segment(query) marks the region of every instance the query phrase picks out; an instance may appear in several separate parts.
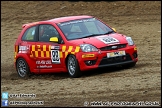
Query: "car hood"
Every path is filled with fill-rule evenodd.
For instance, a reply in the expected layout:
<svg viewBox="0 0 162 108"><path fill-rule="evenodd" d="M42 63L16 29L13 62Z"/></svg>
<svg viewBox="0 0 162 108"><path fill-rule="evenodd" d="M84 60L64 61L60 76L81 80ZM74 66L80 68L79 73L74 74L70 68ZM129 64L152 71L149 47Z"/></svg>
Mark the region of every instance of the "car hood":
<svg viewBox="0 0 162 108"><path fill-rule="evenodd" d="M69 41L74 44L80 45L81 44L90 44L98 48L100 48L106 46L118 44L127 44L127 41L125 37L127 36L121 34L115 33L107 35L103 35L92 37L85 38L74 40Z"/></svg>

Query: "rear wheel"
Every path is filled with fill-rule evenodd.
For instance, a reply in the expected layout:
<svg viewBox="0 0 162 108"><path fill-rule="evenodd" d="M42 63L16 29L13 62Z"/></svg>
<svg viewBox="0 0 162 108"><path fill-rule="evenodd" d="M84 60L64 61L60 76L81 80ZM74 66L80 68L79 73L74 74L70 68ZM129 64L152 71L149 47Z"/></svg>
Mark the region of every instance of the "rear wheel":
<svg viewBox="0 0 162 108"><path fill-rule="evenodd" d="M30 71L29 67L27 63L23 58L19 58L16 63L16 69L18 74L21 78L25 78L29 77L30 73Z"/></svg>
<svg viewBox="0 0 162 108"><path fill-rule="evenodd" d="M67 62L67 66L69 75L74 78L82 76L81 75L81 73L78 62L75 56L73 55L69 55Z"/></svg>

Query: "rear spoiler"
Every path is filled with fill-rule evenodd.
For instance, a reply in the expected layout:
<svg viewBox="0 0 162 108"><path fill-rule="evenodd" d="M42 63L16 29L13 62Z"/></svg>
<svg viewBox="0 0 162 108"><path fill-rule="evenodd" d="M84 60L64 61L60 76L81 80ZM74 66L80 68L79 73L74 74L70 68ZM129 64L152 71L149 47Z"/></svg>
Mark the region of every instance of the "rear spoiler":
<svg viewBox="0 0 162 108"><path fill-rule="evenodd" d="M24 27L28 24L24 24L23 23L22 28L26 28Z"/></svg>
<svg viewBox="0 0 162 108"><path fill-rule="evenodd" d="M33 23L23 24L22 27L23 28L27 27L25 26L30 26L38 24L40 22L34 22Z"/></svg>

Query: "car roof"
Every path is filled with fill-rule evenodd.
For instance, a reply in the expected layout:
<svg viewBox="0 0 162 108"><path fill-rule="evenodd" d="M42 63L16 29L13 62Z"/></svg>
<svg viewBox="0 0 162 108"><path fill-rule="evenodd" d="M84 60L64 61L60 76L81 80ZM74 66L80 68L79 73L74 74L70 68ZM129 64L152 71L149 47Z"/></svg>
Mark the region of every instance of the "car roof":
<svg viewBox="0 0 162 108"><path fill-rule="evenodd" d="M81 15L77 16L73 16L61 17L48 20L44 21L33 22L31 23L23 24L22 28L26 27L27 26L35 25L42 22L48 22L59 23L68 21L73 20L81 19L86 18L92 18L93 16L84 15Z"/></svg>
<svg viewBox="0 0 162 108"><path fill-rule="evenodd" d="M56 23L66 22L67 21L79 19L88 18L92 18L93 16L82 15L80 16L70 16L64 17L56 18L49 20L48 21Z"/></svg>

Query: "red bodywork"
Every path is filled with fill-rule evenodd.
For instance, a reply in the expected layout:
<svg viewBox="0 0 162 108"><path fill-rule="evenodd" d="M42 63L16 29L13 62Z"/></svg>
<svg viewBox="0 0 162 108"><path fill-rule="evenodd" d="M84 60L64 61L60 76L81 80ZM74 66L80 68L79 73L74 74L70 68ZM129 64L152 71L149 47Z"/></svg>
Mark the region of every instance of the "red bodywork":
<svg viewBox="0 0 162 108"><path fill-rule="evenodd" d="M100 40L99 41L99 37L103 37L107 36L107 35L92 37L74 40L68 41L60 29L57 25L59 23L71 20L73 20L85 18L94 18L91 16L72 16L70 17L66 17L58 18L50 20L37 22L26 24L25 23L22 27L23 29L18 37L18 38L15 43L15 58L14 56L15 62L14 62L16 66L16 59L21 58L25 59L28 64L30 68L30 71L36 73L55 72L67 72L67 68L66 64L68 55L73 53L76 57L78 61L81 72L82 71L93 69L100 67L107 66L111 66L111 64L107 65L108 64L104 64L104 62L103 58L107 56L107 53L119 51L125 51L125 53L130 55L131 60L128 60L128 62L137 62L138 58L133 56L133 54L137 54L137 49L135 45L131 46L129 46L126 40L124 35L116 33L114 34L110 34L108 35L119 40L119 44L126 44L126 47L118 49L116 49L108 51L103 51L99 49L106 46L109 46ZM21 40L24 33L28 28L32 26L38 25L41 24L49 24L55 27L58 32L62 38L65 44L61 44L49 42L39 42L23 41ZM57 46L59 46L58 51L59 49L60 62L59 64L55 64L51 63L51 48ZM93 45L100 50L97 52L83 52L80 48L80 44L85 44L85 43ZM92 60L94 63L94 65L88 66L85 62ZM25 51L23 52L20 51L20 46L25 46ZM102 61L103 63L100 62Z"/></svg>

